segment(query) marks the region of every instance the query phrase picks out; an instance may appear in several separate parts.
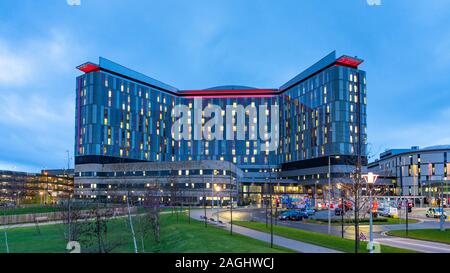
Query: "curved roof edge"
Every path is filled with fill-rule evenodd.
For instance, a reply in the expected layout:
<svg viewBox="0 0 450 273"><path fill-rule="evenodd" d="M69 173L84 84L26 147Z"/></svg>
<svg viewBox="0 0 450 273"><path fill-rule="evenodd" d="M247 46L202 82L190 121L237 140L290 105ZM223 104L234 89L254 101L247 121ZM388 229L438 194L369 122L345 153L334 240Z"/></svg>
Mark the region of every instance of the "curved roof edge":
<svg viewBox="0 0 450 273"><path fill-rule="evenodd" d="M204 89L202 90L244 90L259 89L257 88L247 86L237 85L225 85L221 86L217 86Z"/></svg>
<svg viewBox="0 0 450 273"><path fill-rule="evenodd" d="M450 152L450 145L433 145L435 146L430 146L422 148L417 147L419 146L414 146L408 149L390 149L380 154L380 157L369 164L375 163L381 160L387 159L396 156L400 156L413 153L429 152L436 151L449 150Z"/></svg>

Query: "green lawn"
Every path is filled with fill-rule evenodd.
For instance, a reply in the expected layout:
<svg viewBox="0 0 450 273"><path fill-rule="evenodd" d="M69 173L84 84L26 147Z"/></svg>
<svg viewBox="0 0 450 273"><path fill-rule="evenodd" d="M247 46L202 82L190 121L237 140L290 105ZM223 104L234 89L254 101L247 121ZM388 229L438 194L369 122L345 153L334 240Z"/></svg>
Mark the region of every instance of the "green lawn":
<svg viewBox="0 0 450 273"><path fill-rule="evenodd" d="M406 236L406 231L404 230L398 230L390 231L389 230L388 235L403 237L408 237L408 238L424 240L445 243L450 244L450 229L445 229L447 230L443 232L438 229L419 229L417 230L409 230L408 232L408 236Z"/></svg>
<svg viewBox="0 0 450 273"><path fill-rule="evenodd" d="M145 240L145 244L146 252L173 252L177 253L208 252L224 253L229 252L252 253L270 253L293 252L290 250L279 247L272 248L266 243L254 239L236 234L231 236L228 231L208 225L205 229L203 222L192 220L190 225L186 215L180 215L178 225L176 222L176 216L169 214L161 214L161 243L159 246L155 244L153 238L149 235ZM48 225L40 227L40 234L38 234L36 227L29 227L8 229L7 231L10 253L62 253L67 251L65 249L67 241L63 237L64 229L63 225ZM133 244L130 229L125 217L109 221L108 226L108 241L112 243L120 243L120 246L113 251L123 253L133 252ZM4 232L0 229L0 253L6 252ZM138 232L137 218L134 218L136 232ZM141 250L141 241L139 239L138 244L139 250ZM83 252L85 248L82 243L81 247Z"/></svg>
<svg viewBox="0 0 450 273"><path fill-rule="evenodd" d="M282 226L273 226L274 234L288 238L308 243L333 249L344 252L353 253L355 245L354 241L349 239L343 239L339 237L313 232ZM265 223L258 222L242 221L235 221L234 224L242 226L264 232L270 232L270 229L266 228ZM382 245L381 250L382 253L410 253L415 252L408 250ZM360 242L360 252L367 253L366 246L367 248L367 242Z"/></svg>
<svg viewBox="0 0 450 273"><path fill-rule="evenodd" d="M374 218L373 221L373 225L386 225L401 224L405 224L406 219L392 218ZM305 221L309 222L307 223L322 224L328 224L328 220L326 219L309 219ZM369 219L363 219L359 221L361 225L369 225L370 222ZM339 219L332 219L332 225L341 225L341 220ZM419 222L418 220L414 219L408 219L408 224L413 224ZM353 225L353 222L348 220L349 219L344 219L344 225Z"/></svg>

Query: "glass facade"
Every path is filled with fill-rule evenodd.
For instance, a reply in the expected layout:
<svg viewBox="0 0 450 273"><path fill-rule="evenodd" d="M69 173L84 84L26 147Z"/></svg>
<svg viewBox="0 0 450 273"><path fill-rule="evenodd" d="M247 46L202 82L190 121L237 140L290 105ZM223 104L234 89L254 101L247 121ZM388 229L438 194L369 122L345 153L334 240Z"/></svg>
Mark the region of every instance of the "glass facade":
<svg viewBox="0 0 450 273"><path fill-rule="evenodd" d="M361 154L365 155L366 131L366 96L365 75L363 71L342 66L333 66L303 82L295 85L281 95L282 107L281 124L286 125L281 128L282 142L280 146L279 163L303 160L333 155L355 155L360 136L362 141ZM357 133L361 129L361 134Z"/></svg>
<svg viewBox="0 0 450 273"><path fill-rule="evenodd" d="M288 162L304 160L334 155L355 155L358 142L362 141L362 154L365 154L366 130L366 97L365 72L357 69L343 66L333 66L324 70L278 94L265 97L214 97L186 98L102 71L87 73L77 78L76 156L95 155L116 157L147 161L168 161L201 160L205 159L230 161L244 168L253 165L272 164L277 165ZM217 105L224 109L229 105L253 106L257 108L261 105L278 105L280 110L279 132L280 144L277 150L267 152L261 149L262 140L250 140L252 134L258 134L256 126L252 126L249 114L245 118L245 140L191 140L174 141L171 130L174 120L172 109L179 104L187 105L190 110L190 123L195 124L193 109L205 109L212 105ZM215 130L227 131L225 121L222 127ZM268 127L271 128L270 117Z"/></svg>
<svg viewBox="0 0 450 273"><path fill-rule="evenodd" d="M76 129L75 146L76 164L90 163L90 157L115 158L115 163L136 161L169 162L211 160L228 161L244 171L244 186L240 186L242 191L253 192L249 183L268 181L267 169L273 174L273 179L285 179L287 184L277 189L281 192L306 192L298 183L308 181L314 183L327 178L327 172L323 170L312 173L285 174L285 164L303 165L297 168L327 167L329 156L356 156L359 152L366 157L366 102L366 73L358 68L362 60L345 56L336 59L334 51L278 89L260 89L238 86L231 86L191 91L180 90L102 58L99 65L88 63L78 68L86 73L76 79ZM238 134L235 122L228 129L225 117L227 106L243 106L245 110L243 131L245 135L244 139L238 140L217 139L211 140L199 140L195 138L196 131L195 124L200 124L204 128L209 120L202 117L196 120L195 110L203 114L216 106L220 106L221 112L215 114L223 117L223 124L209 129L209 131ZM189 110L189 138L178 141L171 130L176 120L171 111L178 105L186 105ZM267 106L264 115L267 122L266 132L275 132L279 137L279 144L275 150L264 148L268 141L262 140L258 125L261 120L261 112L259 106ZM271 109L277 107L279 119L273 125ZM349 172L337 171L331 177L349 176ZM260 111L256 117L249 112L254 108Z"/></svg>

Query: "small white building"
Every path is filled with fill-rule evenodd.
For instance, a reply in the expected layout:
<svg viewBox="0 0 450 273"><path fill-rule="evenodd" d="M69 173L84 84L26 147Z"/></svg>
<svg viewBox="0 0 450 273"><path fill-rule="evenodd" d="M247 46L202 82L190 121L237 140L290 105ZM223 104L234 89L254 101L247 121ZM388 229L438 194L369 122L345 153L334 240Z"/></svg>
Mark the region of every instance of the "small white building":
<svg viewBox="0 0 450 273"><path fill-rule="evenodd" d="M395 188L396 195L413 196L422 196L426 203L436 203L439 199L442 193L444 197L444 204L448 204L449 194L448 181L450 176L448 172L450 168L449 158L450 152L450 145L439 145L420 149L416 146L409 149L394 149L388 150L381 154L379 159L368 164L368 170L379 175L381 180L392 184Z"/></svg>

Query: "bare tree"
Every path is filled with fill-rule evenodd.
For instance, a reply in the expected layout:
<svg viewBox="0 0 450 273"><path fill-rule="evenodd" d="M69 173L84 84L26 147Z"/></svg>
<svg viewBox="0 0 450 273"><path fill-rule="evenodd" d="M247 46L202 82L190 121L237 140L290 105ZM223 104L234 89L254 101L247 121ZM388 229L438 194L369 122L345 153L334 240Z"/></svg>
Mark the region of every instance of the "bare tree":
<svg viewBox="0 0 450 273"><path fill-rule="evenodd" d="M170 196L170 204L172 208L172 216L175 212L176 216L176 221L178 225L179 219L179 215L178 202L179 204L178 195L179 193L177 179L173 173L173 170L171 170L170 173L169 178Z"/></svg>
<svg viewBox="0 0 450 273"><path fill-rule="evenodd" d="M131 231L133 240L134 250L135 253L138 253L137 243L136 236L133 223L131 212L130 201L130 191L128 191L126 201L128 217Z"/></svg>
<svg viewBox="0 0 450 273"><path fill-rule="evenodd" d="M85 203L79 202L73 202L69 196L69 198L60 203L63 224L64 230L64 238L69 241L79 241L85 231L86 231L88 218L90 215L88 208Z"/></svg>
<svg viewBox="0 0 450 273"><path fill-rule="evenodd" d="M108 222L112 219L114 214L113 209L105 207L102 208L98 202L94 207L89 210L89 219L86 223L86 228L83 233L80 239L80 243L85 246L86 252L109 253L121 246L124 245L125 240L122 236L112 239L110 235L110 228Z"/></svg>
<svg viewBox="0 0 450 273"><path fill-rule="evenodd" d="M159 218L161 199L160 192L161 192L159 183L157 182L152 185L148 185L145 191L143 206L143 212L138 217L137 233L140 238L141 242L141 247L143 254L145 251L145 242L149 235L153 235L154 240L155 244L159 245L160 241L160 223Z"/></svg>

